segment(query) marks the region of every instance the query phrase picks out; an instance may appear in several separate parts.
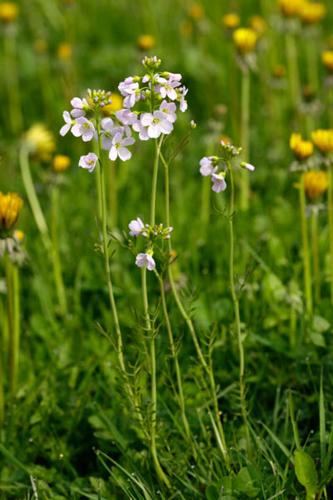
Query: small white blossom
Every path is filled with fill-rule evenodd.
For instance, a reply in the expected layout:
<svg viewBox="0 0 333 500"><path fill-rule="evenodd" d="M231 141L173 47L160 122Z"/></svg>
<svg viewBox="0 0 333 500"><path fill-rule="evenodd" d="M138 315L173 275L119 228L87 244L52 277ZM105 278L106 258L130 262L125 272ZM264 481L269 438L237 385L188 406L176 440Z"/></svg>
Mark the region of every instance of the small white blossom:
<svg viewBox="0 0 333 500"><path fill-rule="evenodd" d="M97 136L95 128L92 122L87 119L84 117L79 117L76 121L76 122L72 128L72 132L75 137L82 137L83 142L88 142L92 140L93 138Z"/></svg>
<svg viewBox="0 0 333 500"><path fill-rule="evenodd" d="M129 77L119 84L118 88L121 94L125 97L124 102L124 104L125 108L129 108L133 107L136 102L136 101L140 99L139 85L138 82L134 82L133 77Z"/></svg>
<svg viewBox="0 0 333 500"><path fill-rule="evenodd" d="M165 100L163 100L160 106L159 110L165 114L167 120L173 123L176 121L176 104L173 102L170 103Z"/></svg>
<svg viewBox="0 0 333 500"><path fill-rule="evenodd" d="M200 161L200 172L202 176L208 176L213 174L216 168L217 167L214 167L213 161L214 157L210 156L211 157L203 157Z"/></svg>
<svg viewBox="0 0 333 500"><path fill-rule="evenodd" d="M132 154L127 148L127 146L134 144L135 141L133 137L123 137L122 133L119 132L115 134L112 140L112 144L109 152L109 156L110 160L115 161L118 156L122 161L130 160Z"/></svg>
<svg viewBox="0 0 333 500"><path fill-rule="evenodd" d="M151 254L149 253L139 253L136 257L136 265L140 268L146 267L150 272L156 268L156 264Z"/></svg>
<svg viewBox="0 0 333 500"><path fill-rule="evenodd" d="M214 173L211 175L211 179L213 183L212 190L217 193L219 193L223 191L227 188L227 183L226 185L225 177L223 173L219 173L219 174Z"/></svg>
<svg viewBox="0 0 333 500"><path fill-rule="evenodd" d="M88 108L88 104L86 100L87 99L83 99L76 97L75 97L71 100L71 104L73 107L72 111L71 109L71 114L73 118L78 118L84 116L85 116L85 109L83 108Z"/></svg>
<svg viewBox="0 0 333 500"><path fill-rule="evenodd" d="M143 222L140 218L138 218L136 219L131 221L128 226L130 230L129 234L132 236L136 236L134 237L141 235L145 229L145 226Z"/></svg>
<svg viewBox="0 0 333 500"><path fill-rule="evenodd" d="M180 108L181 112L185 112L187 110L188 106L187 102L185 98L188 92L188 90L186 87L182 87L181 91L180 104Z"/></svg>
<svg viewBox="0 0 333 500"><path fill-rule="evenodd" d="M146 128L142 125L141 121L138 121L134 123L132 127L134 131L138 132L139 134L139 139L143 141L149 140L148 132L147 128Z"/></svg>
<svg viewBox="0 0 333 500"><path fill-rule="evenodd" d="M177 93L175 89L181 85L181 76L180 74L176 74L170 73L169 75L169 79L167 80L163 77L158 77L157 80L159 86L158 90L162 98L164 99L167 97L171 100L173 101L177 99Z"/></svg>
<svg viewBox="0 0 333 500"><path fill-rule="evenodd" d="M155 111L152 113L144 113L141 117L141 124L145 127L147 127L147 133L150 138L158 138L162 134L170 134L173 129L173 125L167 118L165 114L160 111Z"/></svg>
<svg viewBox="0 0 333 500"><path fill-rule="evenodd" d="M116 115L117 119L124 125L132 125L137 122L137 115L133 112L128 109L122 109L118 111L117 110Z"/></svg>
<svg viewBox="0 0 333 500"><path fill-rule="evenodd" d="M96 154L91 152L86 155L80 157L79 163L79 167L86 169L90 172L90 173L94 171L98 158Z"/></svg>
<svg viewBox="0 0 333 500"><path fill-rule="evenodd" d="M68 111L64 111L63 114L63 118L65 122L65 123L60 130L60 135L64 137L75 123L76 121L72 119L72 118L69 112Z"/></svg>
<svg viewBox="0 0 333 500"><path fill-rule="evenodd" d="M255 171L255 166L252 165L252 164L245 162L243 162L239 165L243 168L247 170L253 172L251 171Z"/></svg>

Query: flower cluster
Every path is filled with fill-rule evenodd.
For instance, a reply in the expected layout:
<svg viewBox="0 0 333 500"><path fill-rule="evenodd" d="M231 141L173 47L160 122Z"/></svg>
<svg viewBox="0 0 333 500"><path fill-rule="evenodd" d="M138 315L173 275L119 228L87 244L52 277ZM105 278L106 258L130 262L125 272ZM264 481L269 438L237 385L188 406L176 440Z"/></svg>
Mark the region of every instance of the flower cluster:
<svg viewBox="0 0 333 500"><path fill-rule="evenodd" d="M70 132L76 137L81 137L84 142L99 140L103 149L108 151L110 160L114 161L118 158L123 161L129 160L132 155L129 146L134 145L136 136L143 141L160 137L171 133L177 118L177 104L181 112L187 111L186 95L188 90L182 83L182 75L165 71L159 72L161 60L156 57L147 57L142 61L146 73L142 76L129 76L117 86L123 99L123 107L105 117L104 109L109 108L112 103L111 93L103 90L88 90L87 96L83 99L76 97L71 100L72 109L63 113L65 123L59 132L63 136ZM94 169L98 158L94 152L80 158L79 166L86 169L91 173Z"/></svg>
<svg viewBox="0 0 333 500"><path fill-rule="evenodd" d="M240 155L241 151L241 148L237 148L231 144L228 144L221 140L222 151L220 156L209 156L203 157L200 161L200 174L206 177L210 176L212 183L212 190L217 193L219 193L226 190L227 184L225 179L229 165L232 159ZM250 171L254 171L255 167L251 164L246 162L240 162L239 166L244 169Z"/></svg>
<svg viewBox="0 0 333 500"><path fill-rule="evenodd" d="M142 236L148 240L146 252L140 253L136 256L136 265L141 268L146 267L150 272L156 268L156 264L153 255L153 248L155 239L160 239L165 240L170 238L174 227L164 227L163 224L153 225L146 224L139 218L138 218L131 221L128 226L130 236L137 237Z"/></svg>
<svg viewBox="0 0 333 500"><path fill-rule="evenodd" d="M326 8L324 4L317 2L315 3L308 0L279 0L279 5L282 15L288 18L295 17L299 18L303 24L309 25L319 23L326 14Z"/></svg>
<svg viewBox="0 0 333 500"><path fill-rule="evenodd" d="M290 143L289 141L290 148L293 152L296 158L301 161L306 159L310 157L313 153L314 149L312 141L304 140L301 134L297 133L293 133L290 138Z"/></svg>

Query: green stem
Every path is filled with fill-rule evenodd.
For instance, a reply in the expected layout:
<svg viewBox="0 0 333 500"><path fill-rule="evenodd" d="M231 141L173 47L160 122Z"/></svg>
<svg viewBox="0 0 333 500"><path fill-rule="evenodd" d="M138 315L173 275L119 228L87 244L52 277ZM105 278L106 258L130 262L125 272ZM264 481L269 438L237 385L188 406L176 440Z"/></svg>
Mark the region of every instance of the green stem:
<svg viewBox="0 0 333 500"><path fill-rule="evenodd" d="M151 197L150 218L150 222L151 226L155 226L156 208L157 186L158 174L159 160L162 142L163 140L163 134L160 139L155 141L155 155L153 169L152 186Z"/></svg>
<svg viewBox="0 0 333 500"><path fill-rule="evenodd" d="M304 282L305 292L306 312L311 318L313 309L312 302L312 293L311 272L311 268L309 248L308 237L308 227L306 213L306 199L304 185L304 175L302 175L300 181L300 187L299 191L300 195L300 206L301 228L302 235L303 257Z"/></svg>
<svg viewBox="0 0 333 500"><path fill-rule="evenodd" d="M117 227L118 221L118 202L117 181L117 177L116 162L110 162L109 177L109 207L110 213L109 218L111 227Z"/></svg>
<svg viewBox="0 0 333 500"><path fill-rule="evenodd" d="M249 161L249 138L250 130L249 126L250 116L250 72L248 68L244 68L242 72L241 95L241 137L240 142L242 149L242 156L244 161ZM245 211L248 210L249 202L249 173L246 169L242 169L240 181L240 208Z"/></svg>
<svg viewBox="0 0 333 500"><path fill-rule="evenodd" d="M300 97L300 84L298 62L297 49L295 41L295 36L291 33L287 33L285 38L286 46L287 66L288 68L289 84L292 106L295 112L297 110Z"/></svg>
<svg viewBox="0 0 333 500"><path fill-rule="evenodd" d="M216 390L216 385L213 371L211 365L208 364L202 351L193 322L182 303L181 299L179 295L172 271L172 266L168 265L168 276L173 296L180 313L187 325L200 362L209 380L211 396L213 401L216 423L219 434L219 440L221 444L221 451L228 469L230 469L230 459L228 449L226 443L224 431L221 419ZM170 191L169 170L169 166L162 153L160 154L162 162L164 166L165 182L165 215L167 227L170 227ZM171 238L168 241L169 256L172 254Z"/></svg>
<svg viewBox="0 0 333 500"><path fill-rule="evenodd" d="M156 271L156 275L159 281L161 298L164 317L169 340L170 349L175 368L178 390L178 395L181 414L182 419L186 436L189 441L191 441L191 433L189 424L187 419L184 395L182 382L181 371L178 358L177 350L175 344L173 333L169 316L167 306L165 294L165 285L163 279Z"/></svg>
<svg viewBox="0 0 333 500"><path fill-rule="evenodd" d="M317 52L318 40L309 37L306 41L306 47L307 67L308 83L313 91L317 93L319 86L318 67Z"/></svg>
<svg viewBox="0 0 333 500"><path fill-rule="evenodd" d="M59 303L60 311L61 315L66 315L68 311L67 302L66 292L63 280L61 260L59 249L58 236L58 224L59 202L59 190L58 186L53 186L51 189L51 230L52 250L52 254L54 277Z"/></svg>
<svg viewBox="0 0 333 500"><path fill-rule="evenodd" d="M240 315L238 295L237 294L235 285L234 258L234 226L235 204L235 188L232 168L230 164L228 166L230 182L229 214L229 271L230 287L234 310L234 315L238 346L239 356L239 376L240 398L241 412L245 428L248 451L251 446L247 412L246 397L245 374L245 355L241 329Z"/></svg>
<svg viewBox="0 0 333 500"><path fill-rule="evenodd" d="M151 381L151 409L150 432L150 447L154 465L159 480L169 488L170 487L170 483L160 464L157 451L156 442L157 407L156 369L155 335L150 321L147 285L147 270L144 266L141 271L142 295L146 328L146 332L149 338L150 348L150 359Z"/></svg>
<svg viewBox="0 0 333 500"><path fill-rule="evenodd" d="M19 274L18 267L10 261L10 257L6 257L6 274L7 296L8 331L9 335L8 340L8 352L9 386L11 395L14 396L16 391L17 379L18 374L19 354L20 332L20 307L19 284Z"/></svg>
<svg viewBox="0 0 333 500"><path fill-rule="evenodd" d="M318 305L320 301L320 273L319 256L318 233L318 207L314 206L311 213L311 230L312 250L313 264L314 282L314 286L315 298Z"/></svg>
<svg viewBox="0 0 333 500"><path fill-rule="evenodd" d="M4 29L4 55L5 61L4 68L6 68L6 78L9 107L9 118L13 135L14 134L19 134L23 128L23 120L20 99L19 82L16 62L17 62L16 39L16 26L10 25Z"/></svg>
<svg viewBox="0 0 333 500"><path fill-rule="evenodd" d="M329 168L329 175L328 198L328 214L329 236L329 257L330 267L329 265L330 273L330 292L331 304L333 304L333 162Z"/></svg>

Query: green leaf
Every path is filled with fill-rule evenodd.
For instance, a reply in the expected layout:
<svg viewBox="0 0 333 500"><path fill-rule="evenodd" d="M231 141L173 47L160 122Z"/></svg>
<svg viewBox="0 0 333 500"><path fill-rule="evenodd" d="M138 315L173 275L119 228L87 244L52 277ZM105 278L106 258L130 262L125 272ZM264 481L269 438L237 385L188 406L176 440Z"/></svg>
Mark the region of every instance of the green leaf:
<svg viewBox="0 0 333 500"><path fill-rule="evenodd" d="M307 500L311 500L315 498L318 488L318 477L314 461L313 461L312 457L302 450L297 450L294 455L295 461L295 470L296 476L300 484L305 487L306 491L306 496Z"/></svg>
<svg viewBox="0 0 333 500"><path fill-rule="evenodd" d="M241 468L234 480L234 488L239 491L238 492L246 494L247 496L251 498L253 497L257 497L259 490L258 488L254 486L253 480L250 474L248 467L244 467L242 468Z"/></svg>

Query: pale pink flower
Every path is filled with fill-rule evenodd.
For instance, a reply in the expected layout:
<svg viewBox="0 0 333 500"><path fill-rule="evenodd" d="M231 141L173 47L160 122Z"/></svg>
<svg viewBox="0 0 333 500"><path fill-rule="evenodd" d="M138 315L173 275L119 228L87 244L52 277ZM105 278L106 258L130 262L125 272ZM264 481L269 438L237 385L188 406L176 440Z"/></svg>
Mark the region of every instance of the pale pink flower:
<svg viewBox="0 0 333 500"><path fill-rule="evenodd" d="M96 154L91 152L86 155L80 157L79 163L79 167L86 169L90 172L90 173L94 171L98 158Z"/></svg>
<svg viewBox="0 0 333 500"><path fill-rule="evenodd" d="M128 150L127 146L134 144L135 141L133 137L123 137L122 133L118 132L112 139L112 144L109 152L109 156L110 160L115 161L118 156L122 161L130 160L132 153Z"/></svg>
<svg viewBox="0 0 333 500"><path fill-rule="evenodd" d="M147 133L150 138L158 138L162 134L170 134L173 129L173 125L167 118L165 114L160 111L155 111L152 113L144 113L141 117L141 124L145 127L147 127Z"/></svg>
<svg viewBox="0 0 333 500"><path fill-rule="evenodd" d="M140 235L141 235L145 228L143 221L139 218L136 219L131 221L128 226L130 230L129 234L136 237Z"/></svg>
<svg viewBox="0 0 333 500"><path fill-rule="evenodd" d="M168 101L164 100L163 100L160 106L159 110L164 113L168 121L171 121L169 122L174 123L176 120L176 104L173 102L169 103Z"/></svg>
<svg viewBox="0 0 333 500"><path fill-rule="evenodd" d="M83 142L88 142L90 141L97 136L95 128L92 122L87 119L84 117L79 117L76 121L76 122L72 128L72 132L75 137L82 137Z"/></svg>
<svg viewBox="0 0 333 500"><path fill-rule="evenodd" d="M227 184L226 183L224 174L222 173L217 174L213 173L211 176L211 179L213 183L212 190L217 193L219 193L223 191L227 188Z"/></svg>
<svg viewBox="0 0 333 500"><path fill-rule="evenodd" d="M156 265L155 261L150 253L139 253L136 257L136 265L140 268L146 267L149 271L155 270L156 266Z"/></svg>

